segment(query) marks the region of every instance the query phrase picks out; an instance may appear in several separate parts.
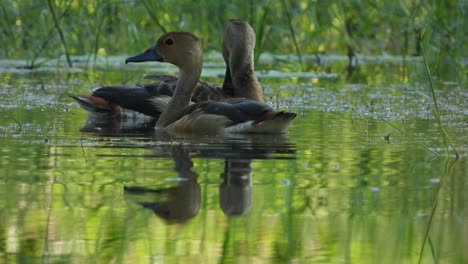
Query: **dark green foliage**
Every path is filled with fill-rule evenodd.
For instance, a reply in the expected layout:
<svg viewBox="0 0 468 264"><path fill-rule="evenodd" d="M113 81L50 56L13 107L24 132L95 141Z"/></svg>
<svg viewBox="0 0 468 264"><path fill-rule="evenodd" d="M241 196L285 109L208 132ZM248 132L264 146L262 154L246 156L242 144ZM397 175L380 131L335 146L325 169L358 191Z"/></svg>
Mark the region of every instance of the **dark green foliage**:
<svg viewBox="0 0 468 264"><path fill-rule="evenodd" d="M20 1L4 0L0 5L0 57L16 58L55 57L68 52L72 55L97 54L99 49L104 49L107 54L133 53L141 50L165 31L180 30L191 31L201 36L207 50L219 50L221 34L224 22L230 18L240 18L250 22L258 34L258 51L266 51L274 53L316 53L321 52L345 54L348 47L365 54L378 54L385 53L409 55L420 55L419 38L423 29L431 31L430 38L424 43L448 55L464 56L463 51L467 43L463 41L466 1L335 1L271 1L267 0L255 1L217 1L213 0L191 1L72 1L68 0L46 1Z"/></svg>

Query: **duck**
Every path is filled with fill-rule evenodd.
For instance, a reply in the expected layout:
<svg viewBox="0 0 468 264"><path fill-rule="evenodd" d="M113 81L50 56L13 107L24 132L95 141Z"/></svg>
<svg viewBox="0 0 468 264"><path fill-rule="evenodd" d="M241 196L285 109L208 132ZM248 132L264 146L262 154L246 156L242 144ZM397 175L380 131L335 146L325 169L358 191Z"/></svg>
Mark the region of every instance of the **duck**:
<svg viewBox="0 0 468 264"><path fill-rule="evenodd" d="M222 42L222 55L226 65L225 77L221 88L203 81L197 81L191 101L197 103L208 101L223 101L233 98L241 97L263 102L263 90L255 74L254 65L255 32L248 22L237 19L230 19L225 26ZM174 93L178 81L178 77L166 75L149 75L144 78L158 82L136 86L126 86L122 85L101 87L95 90L92 94L69 95L74 99L86 110L92 114L99 114L105 117L121 117L124 109L130 110L152 118L149 120L157 120L161 114L160 108L154 107L154 98L160 97L167 101ZM145 61L145 55L152 52L151 48L140 54L126 59L126 64Z"/></svg>
<svg viewBox="0 0 468 264"><path fill-rule="evenodd" d="M285 133L292 121L297 115L291 112L273 110L269 105L253 99L238 97L220 101L211 100L197 103L192 103L192 97L199 81L203 65L203 51L199 38L189 32L170 32L161 36L153 46L146 51L130 58L126 61L138 62L151 61L174 64L179 70L178 80L172 96L169 100L159 97L152 99L152 104L161 113L156 123L156 128L173 133L192 134L199 133L208 134L231 133L266 133L270 134ZM229 67L232 71L232 63L239 65L230 59ZM248 62L246 66L241 64L241 68L252 67ZM232 75L233 79L242 79ZM248 81L248 77L241 81ZM240 90L237 86L235 90Z"/></svg>

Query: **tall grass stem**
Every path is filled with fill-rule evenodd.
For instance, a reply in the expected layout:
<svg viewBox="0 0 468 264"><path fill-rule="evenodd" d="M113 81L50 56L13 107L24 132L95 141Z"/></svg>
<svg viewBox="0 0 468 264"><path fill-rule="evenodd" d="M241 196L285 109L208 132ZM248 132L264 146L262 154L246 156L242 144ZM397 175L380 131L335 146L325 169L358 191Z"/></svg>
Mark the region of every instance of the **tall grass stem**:
<svg viewBox="0 0 468 264"><path fill-rule="evenodd" d="M164 34L168 32L167 31L165 27L161 24L158 18L154 13L146 0L142 1L142 2L150 17L153 19L156 24L161 30Z"/></svg>
<svg viewBox="0 0 468 264"><path fill-rule="evenodd" d="M64 35L61 29L59 22L55 13L53 5L51 0L47 0L48 4L54 23L54 24L59 34L60 38L65 50L66 59L69 66L70 67L72 67L72 63L67 45L65 39Z"/></svg>
<svg viewBox="0 0 468 264"><path fill-rule="evenodd" d="M441 119L440 110L438 103L437 97L436 95L432 77L429 67L424 47L422 43L422 37L419 41L421 46L421 50L423 58L425 69L426 74L428 79L430 90L431 92L434 105L434 114L440 129L443 134L446 141L452 148L454 152L457 159L459 158L459 153L452 140L451 139L444 126Z"/></svg>
<svg viewBox="0 0 468 264"><path fill-rule="evenodd" d="M419 40L422 55L425 68L425 71L427 76L434 105L434 110L433 108L434 115L444 136L445 142L449 144L452 148L455 154L455 159L451 163L447 164L444 174L441 176L441 180L435 193L434 192L433 205L430 215L429 220L421 247L418 263L421 263L426 243L429 241L429 232L430 232L433 220L438 204L440 190L446 178L452 175L454 166L459 159L459 153L456 148L454 144L443 125L440 113L440 109L438 103L436 94L431 73L426 56L426 53L422 41L424 37L424 33Z"/></svg>
<svg viewBox="0 0 468 264"><path fill-rule="evenodd" d="M296 52L301 68L302 71L304 71L304 66L302 58L302 56L298 43L293 25L292 24L292 20L288 5L287 6L286 0L282 0L282 4L283 6L284 12L286 15L288 26L293 42Z"/></svg>

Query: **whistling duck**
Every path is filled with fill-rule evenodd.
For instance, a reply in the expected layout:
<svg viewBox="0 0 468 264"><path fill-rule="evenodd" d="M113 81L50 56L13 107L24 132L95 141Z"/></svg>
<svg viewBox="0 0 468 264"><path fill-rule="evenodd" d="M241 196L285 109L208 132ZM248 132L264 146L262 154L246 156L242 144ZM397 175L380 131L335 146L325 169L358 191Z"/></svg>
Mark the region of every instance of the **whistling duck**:
<svg viewBox="0 0 468 264"><path fill-rule="evenodd" d="M187 32L171 32L160 37L155 45L143 53L127 59L134 62L151 61L167 62L179 67L179 78L172 97L169 101L166 97L156 97L152 103L162 112L157 121L156 126L170 132L183 133L221 133L225 132L244 133L282 133L286 131L292 120L296 117L296 113L282 112L276 112L266 104L254 100L243 98L237 98L229 99L223 102L217 101L209 101L191 104L191 99L201 74L203 62L203 51L200 42L196 36Z"/></svg>
<svg viewBox="0 0 468 264"><path fill-rule="evenodd" d="M191 100L196 103L210 100L223 101L234 97L242 97L258 101L263 102L263 92L255 74L253 61L255 42L255 32L249 24L241 20L233 19L226 23L222 43L222 52L226 65L226 72L222 89L204 82L198 80ZM121 108L132 110L157 119L161 113L159 109L154 107L151 98L163 96L172 96L178 80L178 77L163 75L159 76L155 75L151 75L144 78L158 81L158 83L150 84L146 84L134 87L130 86L114 86L102 87L96 90L90 95L76 95L71 97L77 100L83 108L92 113L99 113L111 116L119 116ZM139 62L140 55L128 58L125 62ZM145 53L151 53L152 49L148 49Z"/></svg>

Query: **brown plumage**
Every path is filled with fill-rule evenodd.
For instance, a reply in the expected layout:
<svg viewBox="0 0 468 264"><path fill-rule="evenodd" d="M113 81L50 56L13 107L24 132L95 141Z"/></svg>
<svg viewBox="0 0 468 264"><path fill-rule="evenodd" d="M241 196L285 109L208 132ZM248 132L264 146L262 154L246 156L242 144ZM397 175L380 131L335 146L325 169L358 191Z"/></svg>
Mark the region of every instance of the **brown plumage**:
<svg viewBox="0 0 468 264"><path fill-rule="evenodd" d="M276 112L265 103L245 98L235 98L224 101L207 101L191 105L191 99L197 85L201 73L203 62L203 52L199 41L189 33L171 32L160 37L155 46L144 53L127 59L136 62L147 60L166 62L176 65L179 69L179 78L173 96L168 100L156 98L153 102L162 113L157 122L156 126L170 132L183 133L284 133L293 119L296 117L296 113Z"/></svg>
<svg viewBox="0 0 468 264"><path fill-rule="evenodd" d="M255 34L251 26L247 23L240 20L232 19L226 23L225 30L223 35L222 50L223 55L226 65L226 72L224 81L221 88L203 81L198 81L194 90L191 101L195 103L207 101L224 101L230 98L237 97L243 97L258 101L263 102L263 92L261 86L256 77L253 65L254 50L255 44ZM119 115L121 108L135 111L158 119L161 112L153 106L152 99L162 96L172 96L178 81L177 77L165 75L151 75L144 78L158 82L149 84L145 84L137 86L112 86L102 87L96 90L90 95L71 95L83 108L92 113L97 110L101 113L106 113L106 108L109 115L114 116ZM128 62L136 62L129 59Z"/></svg>

